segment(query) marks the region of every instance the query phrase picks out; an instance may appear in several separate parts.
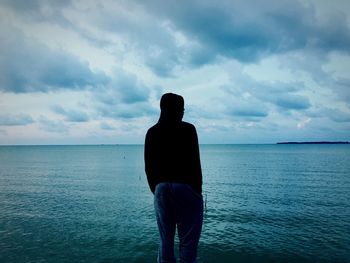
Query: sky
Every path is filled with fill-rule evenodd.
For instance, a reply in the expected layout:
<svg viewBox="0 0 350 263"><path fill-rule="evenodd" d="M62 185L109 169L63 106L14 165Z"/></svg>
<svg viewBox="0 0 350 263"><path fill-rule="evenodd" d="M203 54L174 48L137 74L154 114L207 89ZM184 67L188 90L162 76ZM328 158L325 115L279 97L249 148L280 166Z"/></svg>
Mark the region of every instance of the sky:
<svg viewBox="0 0 350 263"><path fill-rule="evenodd" d="M59 1L43 0L0 0L0 145L47 144L143 144L146 130L159 120L159 101L162 94L170 92L182 95L185 100L185 121L193 123L196 127L200 143L275 143L281 141L350 141L350 2L346 0L243 0L199 1L125 0L114 1L102 0L63 0Z"/></svg>

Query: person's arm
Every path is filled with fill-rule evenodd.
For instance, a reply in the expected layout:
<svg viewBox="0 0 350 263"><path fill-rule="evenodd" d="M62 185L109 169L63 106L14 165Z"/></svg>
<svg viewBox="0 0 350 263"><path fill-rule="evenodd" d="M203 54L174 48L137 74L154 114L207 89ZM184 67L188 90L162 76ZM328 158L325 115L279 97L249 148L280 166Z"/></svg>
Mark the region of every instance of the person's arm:
<svg viewBox="0 0 350 263"><path fill-rule="evenodd" d="M155 180L156 174L155 176L154 158L155 158L153 141L150 130L148 131L146 135L145 142L144 151L144 155L145 171L150 189L153 194L154 194L155 188Z"/></svg>
<svg viewBox="0 0 350 263"><path fill-rule="evenodd" d="M193 136L192 134L193 140L192 139L193 145L193 154L194 159L193 160L194 164L195 185L196 191L201 194L202 192L202 172L201 168L200 155L198 139L197 133L195 128L193 125Z"/></svg>

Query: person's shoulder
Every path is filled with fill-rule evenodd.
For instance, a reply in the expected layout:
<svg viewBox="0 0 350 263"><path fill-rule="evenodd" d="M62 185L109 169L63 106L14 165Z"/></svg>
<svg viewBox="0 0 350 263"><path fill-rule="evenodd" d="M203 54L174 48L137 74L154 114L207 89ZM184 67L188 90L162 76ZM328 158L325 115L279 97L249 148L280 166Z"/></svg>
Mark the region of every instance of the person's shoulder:
<svg viewBox="0 0 350 263"><path fill-rule="evenodd" d="M184 129L191 130L196 130L194 125L190 123L182 121L181 124Z"/></svg>
<svg viewBox="0 0 350 263"><path fill-rule="evenodd" d="M157 122L156 124L155 124L148 129L148 131L154 130L157 129L158 125L159 126Z"/></svg>
<svg viewBox="0 0 350 263"><path fill-rule="evenodd" d="M158 128L158 123L156 123L156 124L152 126L148 129L146 134L149 135L155 132L156 132L156 131L159 127Z"/></svg>

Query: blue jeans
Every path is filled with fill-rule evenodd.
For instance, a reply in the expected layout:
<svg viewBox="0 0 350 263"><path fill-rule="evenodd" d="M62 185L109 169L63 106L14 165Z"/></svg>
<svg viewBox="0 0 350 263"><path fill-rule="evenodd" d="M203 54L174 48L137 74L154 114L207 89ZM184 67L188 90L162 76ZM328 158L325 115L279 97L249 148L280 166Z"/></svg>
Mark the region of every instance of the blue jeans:
<svg viewBox="0 0 350 263"><path fill-rule="evenodd" d="M179 255L181 263L197 263L197 249L202 227L203 217L203 199L201 195L195 192L189 185L180 183L160 183L155 187L154 203L158 227L160 235L160 244L158 256L158 263L171 263L176 262L174 251L174 242L176 225L179 239Z"/></svg>

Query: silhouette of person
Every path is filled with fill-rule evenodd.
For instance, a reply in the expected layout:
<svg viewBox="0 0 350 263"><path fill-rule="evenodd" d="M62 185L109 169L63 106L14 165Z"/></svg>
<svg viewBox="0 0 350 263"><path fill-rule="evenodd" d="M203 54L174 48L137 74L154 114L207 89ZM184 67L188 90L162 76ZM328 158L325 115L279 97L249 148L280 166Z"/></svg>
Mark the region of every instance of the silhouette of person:
<svg viewBox="0 0 350 263"><path fill-rule="evenodd" d="M179 242L179 252L180 262L197 262L197 249L202 227L203 217L202 176L199 151L198 140L196 130L192 124L182 121L184 113L184 101L183 97L172 93L167 93L162 96L160 103L161 111L159 121L152 127L148 130L145 140L145 170L150 189L154 195L154 204L156 216L160 237L160 242L158 254L158 262L176 262L174 251L174 246L175 230L177 226Z"/></svg>

